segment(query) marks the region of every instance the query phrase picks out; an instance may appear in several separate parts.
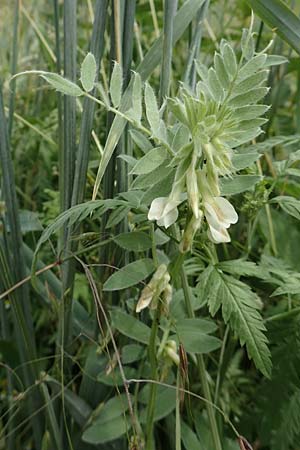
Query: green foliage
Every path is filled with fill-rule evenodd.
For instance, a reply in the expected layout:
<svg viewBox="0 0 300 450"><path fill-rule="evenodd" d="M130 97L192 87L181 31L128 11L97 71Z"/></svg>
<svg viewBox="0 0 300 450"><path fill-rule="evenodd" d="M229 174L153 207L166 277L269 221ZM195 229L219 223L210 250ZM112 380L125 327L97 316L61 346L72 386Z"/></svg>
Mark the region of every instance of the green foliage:
<svg viewBox="0 0 300 450"><path fill-rule="evenodd" d="M299 58L289 45L299 52L299 4L285 5L282 1L212 2L205 0L126 2L54 0L52 4L29 1L2 5L0 22L5 22L0 45L1 65L0 154L1 158L0 227L0 447L10 450L29 448L94 450L99 449L239 450L238 435L243 435L254 446L267 450L298 449L300 422L299 344L300 290L299 238L300 158ZM254 17L246 3L259 15Z"/></svg>
<svg viewBox="0 0 300 450"><path fill-rule="evenodd" d="M237 335L242 345L246 345L249 357L252 358L257 367L265 376L270 377L271 373L271 366L270 353L267 346L267 339L264 333L266 329L259 311L261 304L260 300L256 294L251 290L249 286L236 279L231 276L225 274L219 269L209 266L199 277L197 290L200 291L199 295L205 298L208 304L210 313L214 316L222 306L222 313L225 323L229 323L230 326Z"/></svg>

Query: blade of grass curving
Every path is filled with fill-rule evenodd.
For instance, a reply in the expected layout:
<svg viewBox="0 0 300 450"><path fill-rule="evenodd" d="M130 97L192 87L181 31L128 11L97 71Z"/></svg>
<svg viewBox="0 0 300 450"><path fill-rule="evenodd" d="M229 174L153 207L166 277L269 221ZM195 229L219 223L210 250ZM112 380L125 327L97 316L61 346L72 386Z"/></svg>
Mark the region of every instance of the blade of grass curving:
<svg viewBox="0 0 300 450"><path fill-rule="evenodd" d="M126 124L126 122L123 118L116 116L113 123L106 141L102 159L101 159L94 187L93 199L95 198L99 189L101 181L106 170L108 164ZM173 46L177 42L195 16L205 0L187 0L176 14L174 21ZM143 81L145 81L159 63L161 59L162 45L162 37L159 37L149 50L140 64L137 69L140 74ZM130 105L132 83L130 83L124 94L121 103L120 110L124 112Z"/></svg>
<svg viewBox="0 0 300 450"><path fill-rule="evenodd" d="M174 18L177 7L177 0L166 0L164 4L164 16L163 35L162 58L159 97L159 104L161 105L169 92L171 73L172 47ZM146 438L146 450L151 450L154 446L154 412L157 396L157 387L154 383L150 385L149 399L147 407ZM160 307L157 307L152 326L148 349L148 354L151 370L151 378L157 379L157 363L155 343L160 314Z"/></svg>
<svg viewBox="0 0 300 450"><path fill-rule="evenodd" d="M83 105L83 109L81 121L80 135L76 163L74 178L72 189L71 205L74 206L83 201L88 167L90 145L92 126L95 110L95 103L85 97ZM99 68L104 48L104 35L106 19L107 0L98 0L96 4L90 50L94 55ZM70 328L71 326L71 295L66 303L66 313L64 319L64 342L67 343L71 338ZM70 260L62 266L65 273L66 280L65 287L73 287L75 274L74 261ZM69 240L72 230L70 227L66 233L66 239L68 250L72 249ZM72 251L76 250L73 246Z"/></svg>
<svg viewBox="0 0 300 450"><path fill-rule="evenodd" d="M266 23L300 55L300 20L282 0L246 0L249 5L258 16Z"/></svg>
<svg viewBox="0 0 300 450"><path fill-rule="evenodd" d="M190 45L189 54L187 62L184 76L183 80L193 89L195 88L196 80L196 70L194 61L198 58L199 51L201 46L202 35L203 29L203 22L206 16L209 6L210 0L206 0L197 14L195 27L193 33Z"/></svg>
<svg viewBox="0 0 300 450"><path fill-rule="evenodd" d="M8 280L8 286L24 278L26 273L25 268L24 256L22 250L22 237L20 228L18 204L17 199L13 166L8 137L8 133L2 95L2 86L0 83L0 158L2 169L3 198L7 207L5 217L5 221L10 229L9 234L5 234L6 246L1 253L0 267L2 276L6 273L13 280ZM28 361L35 359L36 355L36 349L29 295L27 286L23 286L14 294L16 299L13 303L14 321L14 331L16 334L16 341L21 360ZM42 437L42 421L39 415L32 422L34 437L37 448L40 448ZM24 377L27 386L34 384L37 377L37 373L32 366L26 365L24 369ZM29 406L30 411L34 411L39 403L40 398L35 391L34 394L30 397ZM2 283L5 287L5 279Z"/></svg>
<svg viewBox="0 0 300 450"><path fill-rule="evenodd" d="M13 391L14 387L13 386L13 382L11 370L7 369L6 371L7 387L8 411L9 409L8 420L9 425L8 428L8 434L10 434L7 439L7 450L14 450L15 448L14 443L16 438L15 434L13 430L15 425L15 421L13 415ZM8 341L12 339L10 332L9 316L8 312L5 307L4 302L0 302L0 335L1 339ZM1 279L0 285L0 289L4 291L5 289Z"/></svg>
<svg viewBox="0 0 300 450"><path fill-rule="evenodd" d="M173 33L174 17L176 13L177 7L177 0L166 0L164 4L164 14L163 37L163 45L161 71L160 79L159 100L159 104L162 105L165 97L168 96L171 79L171 70Z"/></svg>
<svg viewBox="0 0 300 450"><path fill-rule="evenodd" d="M13 42L11 56L11 77L15 74L17 70L18 48L18 36L19 20L20 0L15 0L14 16L13 33ZM16 81L17 80L13 79L10 85L9 109L8 126L8 132L10 138L12 130L13 125L14 111L15 94L16 86Z"/></svg>
<svg viewBox="0 0 300 450"><path fill-rule="evenodd" d="M83 109L81 120L81 125L79 142L73 187L72 196L72 207L79 203L83 202L86 182L89 157L91 133L95 109L95 103L87 98L84 98ZM91 42L90 51L94 54L98 68L100 65L104 48L104 35L106 23L106 16L108 5L108 0L97 0L97 1L94 13L95 20L94 21Z"/></svg>

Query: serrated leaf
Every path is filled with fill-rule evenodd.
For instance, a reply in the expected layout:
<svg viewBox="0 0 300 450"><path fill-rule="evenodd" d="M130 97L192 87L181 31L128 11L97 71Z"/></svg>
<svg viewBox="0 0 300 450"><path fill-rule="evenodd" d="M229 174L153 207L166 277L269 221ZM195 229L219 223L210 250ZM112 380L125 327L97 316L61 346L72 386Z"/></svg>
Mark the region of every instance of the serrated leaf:
<svg viewBox="0 0 300 450"><path fill-rule="evenodd" d="M41 74L40 76L44 79L54 88L59 92L63 94L71 96L76 97L83 95L83 92L79 86L67 79L59 75L58 74L45 72L45 73Z"/></svg>
<svg viewBox="0 0 300 450"><path fill-rule="evenodd" d="M124 289L133 286L137 284L143 280L151 274L154 270L154 265L152 260L148 258L137 260L121 268L116 270L116 272L112 274L104 284L102 289L105 291L112 291Z"/></svg>
<svg viewBox="0 0 300 450"><path fill-rule="evenodd" d="M114 242L122 248L126 249L126 250L138 252L145 251L151 248L152 242L149 236L143 232L136 231L132 232L123 233L118 235L113 238Z"/></svg>
<svg viewBox="0 0 300 450"><path fill-rule="evenodd" d="M117 109L120 104L122 94L123 80L123 73L121 65L117 62L115 62L114 65L111 77L109 90L113 106Z"/></svg>
<svg viewBox="0 0 300 450"><path fill-rule="evenodd" d="M285 212L299 220L300 220L300 201L293 197L289 196L277 196L271 200L271 203L278 203L280 206Z"/></svg>
<svg viewBox="0 0 300 450"><path fill-rule="evenodd" d="M251 290L249 286L234 278L223 273L215 267L211 267L209 274L209 280L206 281L206 288L207 300L210 312L214 316L222 304L222 313L225 323L229 323L234 332L238 335L241 345L246 345L247 351L250 358L252 358L256 366L266 377L270 377L271 371L271 363L270 352L267 345L267 339L264 333L266 329L262 318L258 310L260 308L261 302L255 293ZM199 283L201 284L201 278Z"/></svg>
<svg viewBox="0 0 300 450"><path fill-rule="evenodd" d="M89 92L94 88L97 70L97 66L95 58L93 54L92 53L88 53L84 59L81 66L81 81L83 88L86 92Z"/></svg>
<svg viewBox="0 0 300 450"><path fill-rule="evenodd" d="M140 159L138 161L131 171L130 173L135 175L146 174L152 171L161 165L165 161L168 156L168 153L165 148L159 147L151 150L147 153Z"/></svg>
<svg viewBox="0 0 300 450"><path fill-rule="evenodd" d="M253 175L237 175L229 179L221 179L221 194L226 196L227 195L233 195L241 193L248 190L252 188L262 179L261 176Z"/></svg>
<svg viewBox="0 0 300 450"><path fill-rule="evenodd" d="M147 83L145 85L145 101L146 113L147 119L151 128L152 132L155 136L160 126L160 122L159 111L155 94L151 86Z"/></svg>
<svg viewBox="0 0 300 450"><path fill-rule="evenodd" d="M259 278L264 279L268 278L269 275L265 268L262 267L253 262L240 259L230 260L220 262L217 267L224 271L228 273L237 275L242 276L247 276Z"/></svg>

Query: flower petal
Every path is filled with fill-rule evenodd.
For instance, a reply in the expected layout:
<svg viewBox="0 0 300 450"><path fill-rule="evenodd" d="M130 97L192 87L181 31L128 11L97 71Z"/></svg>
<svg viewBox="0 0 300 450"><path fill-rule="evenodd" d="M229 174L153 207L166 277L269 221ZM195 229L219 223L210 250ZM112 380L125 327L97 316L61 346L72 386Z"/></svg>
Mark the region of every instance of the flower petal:
<svg viewBox="0 0 300 450"><path fill-rule="evenodd" d="M222 216L222 221L226 222L230 224L234 224L237 223L238 219L238 215L235 210L232 204L226 199L222 197L214 197L214 201ZM218 212L217 213L219 216Z"/></svg>
<svg viewBox="0 0 300 450"><path fill-rule="evenodd" d="M163 214L165 207L167 203L168 199L167 197L158 197L160 198L156 198L152 201L150 209L148 215L148 219L151 221L155 220L159 220Z"/></svg>
<svg viewBox="0 0 300 450"><path fill-rule="evenodd" d="M163 226L166 228L170 227L173 223L175 223L178 217L178 210L176 206L175 208L170 211L166 214L162 214L164 215L158 220L157 219L157 223L159 226Z"/></svg>
<svg viewBox="0 0 300 450"><path fill-rule="evenodd" d="M216 230L216 229L210 226L209 229L208 236L211 241L216 244L221 243L227 243L231 241L230 235L229 234L226 228L221 228L220 230Z"/></svg>

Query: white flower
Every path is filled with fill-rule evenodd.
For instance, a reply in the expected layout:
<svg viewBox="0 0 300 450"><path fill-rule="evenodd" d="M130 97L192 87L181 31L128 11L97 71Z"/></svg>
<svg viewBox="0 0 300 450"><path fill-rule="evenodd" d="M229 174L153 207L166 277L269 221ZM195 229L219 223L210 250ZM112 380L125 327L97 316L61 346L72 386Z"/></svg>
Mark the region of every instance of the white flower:
<svg viewBox="0 0 300 450"><path fill-rule="evenodd" d="M229 234L227 230L231 224L235 224L238 220L238 216L234 208L229 201L222 197L209 197L204 202L205 214L209 227L209 236L211 240L215 243L223 243L230 242L230 238Z"/></svg>
<svg viewBox="0 0 300 450"><path fill-rule="evenodd" d="M171 197L160 197L153 200L148 214L148 219L151 221L156 220L158 225L167 228L171 226L171 225L175 223L178 217L178 211L177 207L181 202Z"/></svg>
<svg viewBox="0 0 300 450"><path fill-rule="evenodd" d="M167 270L167 266L165 264L161 264L157 269L150 281L144 288L138 301L136 308L137 313L149 306L152 309L156 309L157 305L158 299L163 292L164 295L164 299L167 304L171 301L172 296L172 292L169 287L170 276Z"/></svg>

